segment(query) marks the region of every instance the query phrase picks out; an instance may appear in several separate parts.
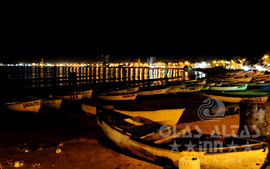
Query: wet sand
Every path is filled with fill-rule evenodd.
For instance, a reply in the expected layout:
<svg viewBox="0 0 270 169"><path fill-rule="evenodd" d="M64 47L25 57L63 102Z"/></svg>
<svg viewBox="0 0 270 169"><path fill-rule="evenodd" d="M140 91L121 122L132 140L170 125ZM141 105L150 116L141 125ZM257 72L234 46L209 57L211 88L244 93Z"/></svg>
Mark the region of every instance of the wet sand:
<svg viewBox="0 0 270 169"><path fill-rule="evenodd" d="M71 168L85 169L92 168L110 168L115 169L126 168L131 169L148 168L152 169L161 168L165 168L128 153L120 149L105 136L102 129L98 126L94 115L88 116L82 111L81 104L83 102L89 104L96 104L101 102L94 99L89 100L85 100L69 102L63 102L61 109L57 111L49 110L42 110L37 114L31 114L19 112L8 112L1 108L0 141L0 162L5 160L24 161L24 166L19 168L28 168L37 163L41 164L38 168L62 168L60 169ZM239 114L222 117L219 123L211 122L202 122L198 117L197 111L205 97L199 94L185 95L181 94L171 95L150 97L138 97L135 101L119 102L114 102L113 105L119 109L139 109L144 110L164 108L186 108L178 123L179 125L190 126L198 125L203 132L209 135L215 126L239 124ZM270 101L266 102L266 108L268 123L270 118ZM226 108L238 106L238 104L226 104ZM60 148L61 153L56 153L56 148ZM113 104L106 102L102 102L102 104ZM227 133L231 133L228 127Z"/></svg>

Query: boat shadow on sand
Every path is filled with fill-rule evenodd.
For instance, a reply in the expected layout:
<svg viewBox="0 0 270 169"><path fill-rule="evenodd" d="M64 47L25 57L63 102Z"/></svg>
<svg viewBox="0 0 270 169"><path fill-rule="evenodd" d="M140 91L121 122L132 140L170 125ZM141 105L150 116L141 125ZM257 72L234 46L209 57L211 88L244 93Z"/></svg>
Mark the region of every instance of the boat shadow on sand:
<svg viewBox="0 0 270 169"><path fill-rule="evenodd" d="M176 169L178 168L174 166L172 162L168 158L167 160L163 158L158 159L156 162L151 161L136 155L124 150L119 147L113 142L105 135L101 135L103 136L98 136L93 138L97 139L99 144L104 147L108 149L112 150L116 152L138 160L144 161L148 163L149 163L162 167L164 167L164 169Z"/></svg>

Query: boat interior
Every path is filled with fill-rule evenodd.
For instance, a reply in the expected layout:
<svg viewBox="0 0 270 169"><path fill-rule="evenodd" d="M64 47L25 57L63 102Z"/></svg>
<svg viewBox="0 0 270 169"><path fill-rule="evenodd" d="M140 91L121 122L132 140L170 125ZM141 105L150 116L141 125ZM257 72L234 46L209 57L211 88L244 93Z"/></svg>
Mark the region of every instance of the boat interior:
<svg viewBox="0 0 270 169"><path fill-rule="evenodd" d="M218 153L229 152L233 141L236 151L244 151L246 146L251 148L251 150L260 149L269 146L265 143L260 141L243 138L218 135L209 135L203 134L195 130L189 131L185 128L180 127L179 125L175 127L171 126L162 126L157 123L145 118L139 116L135 117L128 116L111 110L106 112L98 113L98 119L100 123L104 122L108 124L109 126L125 135L129 136L131 140L154 147L163 149L172 150L172 145L177 144L179 152L187 150L187 147L191 142L194 146L192 150L201 152L203 151L207 153Z"/></svg>

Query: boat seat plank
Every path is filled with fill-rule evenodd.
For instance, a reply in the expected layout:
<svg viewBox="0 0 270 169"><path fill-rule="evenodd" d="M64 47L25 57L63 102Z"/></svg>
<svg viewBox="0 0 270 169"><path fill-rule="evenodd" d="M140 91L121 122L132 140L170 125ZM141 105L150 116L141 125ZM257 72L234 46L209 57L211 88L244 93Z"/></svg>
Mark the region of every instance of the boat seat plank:
<svg viewBox="0 0 270 169"><path fill-rule="evenodd" d="M170 128L171 134L169 136L165 137L162 136L162 134L160 134L160 132L155 133L144 137L145 138L142 138L144 141L155 142L155 144L159 144L165 141L166 140L172 139L175 135L179 135L183 133L186 129L183 127L179 125L176 125L175 131L173 132L174 129L172 128ZM166 129L165 127L162 131L163 134L166 135L167 135L168 131L167 127ZM175 133L177 134L174 134Z"/></svg>
<svg viewBox="0 0 270 169"><path fill-rule="evenodd" d="M108 116L110 116L110 118L109 120L112 125L117 128L121 128L122 130L123 131L131 134L133 136L131 137L137 138L141 137L150 133L157 132L160 127L160 125L146 118L138 116L136 117L132 117L116 112L111 112L108 112ZM114 117L110 115L112 115L117 116L117 118L111 118Z"/></svg>
<svg viewBox="0 0 270 169"><path fill-rule="evenodd" d="M139 138L141 137L157 131L159 127L160 126L156 124L158 123L151 123L153 124L148 124L140 126L135 127L130 129L131 130L127 130L127 132L131 134L133 138Z"/></svg>

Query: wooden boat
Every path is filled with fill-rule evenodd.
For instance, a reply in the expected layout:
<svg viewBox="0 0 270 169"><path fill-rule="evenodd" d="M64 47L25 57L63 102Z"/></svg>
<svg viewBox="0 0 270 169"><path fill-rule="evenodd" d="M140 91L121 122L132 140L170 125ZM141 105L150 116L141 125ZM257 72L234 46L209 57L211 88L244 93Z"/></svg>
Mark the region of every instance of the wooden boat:
<svg viewBox="0 0 270 169"><path fill-rule="evenodd" d="M261 81L256 81L256 83L265 83L265 80L259 80Z"/></svg>
<svg viewBox="0 0 270 169"><path fill-rule="evenodd" d="M101 92L103 93L99 93L99 94L95 96L98 98L102 100L114 101L129 100L135 100L137 96L137 93L130 93L126 94L114 95L104 92Z"/></svg>
<svg viewBox="0 0 270 169"><path fill-rule="evenodd" d="M208 85L202 85L204 86L200 89L203 90L209 90L210 86Z"/></svg>
<svg viewBox="0 0 270 169"><path fill-rule="evenodd" d="M246 85L234 86L219 86L221 87L216 86L210 87L209 90L222 91L233 91L242 90L246 90L246 89L248 85L249 84L244 84Z"/></svg>
<svg viewBox="0 0 270 169"><path fill-rule="evenodd" d="M83 95L84 94L78 93L74 92L76 93L68 94L63 94L55 96L56 98L60 98L67 101L78 100L82 99Z"/></svg>
<svg viewBox="0 0 270 169"><path fill-rule="evenodd" d="M133 87L129 88L120 90L108 91L105 92L112 94L122 94L136 92L138 91L140 87Z"/></svg>
<svg viewBox="0 0 270 169"><path fill-rule="evenodd" d="M235 83L229 83L230 86L242 86L248 83L237 82Z"/></svg>
<svg viewBox="0 0 270 169"><path fill-rule="evenodd" d="M233 103L239 103L242 99L246 99L258 101L266 102L268 98L268 96L256 96L240 95L217 95L203 94L204 96L212 98L216 98L224 102Z"/></svg>
<svg viewBox="0 0 270 169"><path fill-rule="evenodd" d="M250 82L262 83L265 83L265 79L255 79Z"/></svg>
<svg viewBox="0 0 270 169"><path fill-rule="evenodd" d="M96 107L94 106L89 105L82 103L81 106L82 104L82 109L87 115L88 116L92 114L92 115L96 115Z"/></svg>
<svg viewBox="0 0 270 169"><path fill-rule="evenodd" d="M22 102L9 102L3 103L4 108L5 108L11 111L18 111L29 112L38 113L39 110L41 106L41 100L39 99L35 100Z"/></svg>
<svg viewBox="0 0 270 169"><path fill-rule="evenodd" d="M236 78L233 79L236 80L239 82L246 82L246 83L250 82L253 77L252 76L250 77Z"/></svg>
<svg viewBox="0 0 270 169"><path fill-rule="evenodd" d="M183 88L179 87L171 87L168 91L168 93L188 93L197 92L201 90L203 86L204 85L196 85L198 86L188 87Z"/></svg>
<svg viewBox="0 0 270 169"><path fill-rule="evenodd" d="M103 110L97 114L97 120L99 124L108 138L121 148L141 157L155 162L159 164L168 165L174 167L178 167L183 166L183 163L190 167L192 159L199 163L197 167L206 168L255 168L259 169L263 165L268 153L268 144L260 141L243 138L218 135L207 135L203 134L199 135L197 131L190 132L179 125L174 127L160 128L162 126L148 119L139 116L133 117L128 116L112 111L105 111ZM187 134L187 131L192 136L188 137L178 137L178 136ZM217 144L219 146L210 146Z"/></svg>
<svg viewBox="0 0 270 169"><path fill-rule="evenodd" d="M168 88L161 88L163 89L157 88L150 89L152 88L148 89L143 89L138 91L137 94L140 95L156 95L167 94Z"/></svg>
<svg viewBox="0 0 270 169"><path fill-rule="evenodd" d="M60 98L49 98L47 99L41 99L41 106L45 108L53 108L58 110L58 108L59 110L61 105L62 99Z"/></svg>
<svg viewBox="0 0 270 169"><path fill-rule="evenodd" d="M169 87L167 88L172 87L185 87L188 83L182 81L180 82L168 82L166 85Z"/></svg>
<svg viewBox="0 0 270 169"><path fill-rule="evenodd" d="M215 86L216 83L214 82L207 82L206 85L213 86Z"/></svg>
<svg viewBox="0 0 270 169"><path fill-rule="evenodd" d="M183 108L181 109L165 109L161 110L143 111L138 111L122 110L114 109L114 111L130 116L134 117L139 116L149 119L162 125L175 125L179 120L183 113L185 109Z"/></svg>
<svg viewBox="0 0 270 169"><path fill-rule="evenodd" d="M139 116L146 118L147 118L162 125L175 125L179 120L183 113L185 109L184 108L180 109L164 109L160 110L142 111L136 111L124 110L114 109L113 106L109 106L109 109L113 109L116 113L117 112L130 116L134 117ZM85 104L82 104L82 109L88 116L92 114L92 115L96 115L96 107L94 106L89 105Z"/></svg>
<svg viewBox="0 0 270 169"><path fill-rule="evenodd" d="M90 90L86 90L77 92L77 93L82 94L83 94L82 98L85 99L90 99L92 96L92 89Z"/></svg>

